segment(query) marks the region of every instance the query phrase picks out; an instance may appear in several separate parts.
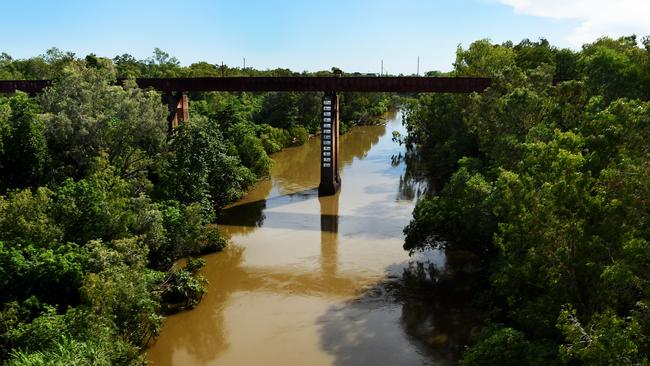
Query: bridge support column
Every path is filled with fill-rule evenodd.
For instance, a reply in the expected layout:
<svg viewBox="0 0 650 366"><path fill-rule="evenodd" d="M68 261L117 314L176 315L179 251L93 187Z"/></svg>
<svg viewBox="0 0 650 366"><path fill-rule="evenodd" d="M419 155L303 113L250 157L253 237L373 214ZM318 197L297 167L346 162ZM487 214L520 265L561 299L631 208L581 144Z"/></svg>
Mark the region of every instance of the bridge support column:
<svg viewBox="0 0 650 366"><path fill-rule="evenodd" d="M319 161L321 173L321 178L319 188L319 196L326 196L335 194L338 190L341 183L338 166L339 156L339 103L337 94L333 92L324 94L322 106L321 141L321 156Z"/></svg>
<svg viewBox="0 0 650 366"><path fill-rule="evenodd" d="M187 122L189 118L188 99L187 92L179 92L173 93L166 93L163 97L165 102L168 106L169 113L168 120L170 131L176 129L179 125L179 123Z"/></svg>

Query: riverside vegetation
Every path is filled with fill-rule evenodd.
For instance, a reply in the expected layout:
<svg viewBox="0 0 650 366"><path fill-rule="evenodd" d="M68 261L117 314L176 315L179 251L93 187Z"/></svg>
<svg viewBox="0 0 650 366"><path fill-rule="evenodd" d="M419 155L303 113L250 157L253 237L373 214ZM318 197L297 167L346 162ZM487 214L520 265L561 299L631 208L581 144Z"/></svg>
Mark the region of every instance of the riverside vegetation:
<svg viewBox="0 0 650 366"><path fill-rule="evenodd" d="M552 47L547 41L495 44L483 39L458 50L452 76L492 76L493 84L483 94L461 95L422 95L407 102L405 122L409 133L403 139L414 157L427 167L437 189L417 205L411 222L406 229L405 250L433 247L469 251L482 260L485 291L475 295L485 311L485 327L465 351L460 365L649 365L650 339L650 37L639 41L635 36L616 39L603 38L576 51Z"/></svg>
<svg viewBox="0 0 650 366"><path fill-rule="evenodd" d="M184 67L159 49L146 61L123 55L110 60L90 55L82 59L53 49L41 56L21 61L0 55L0 79L54 79L53 87L33 99L22 93L0 99L0 306L0 360L12 365L65 364L137 364L145 362L140 350L160 329L163 314L196 305L205 291L197 254L221 249L225 244L212 220L222 206L240 197L253 182L269 173L269 153L303 141L318 130L320 99L317 93L199 93L190 95L191 122L169 135L159 93L135 88L133 77L295 75L287 69L263 71L199 63ZM409 147L409 159L428 169L432 182L431 194L420 201L406 230L406 250L434 247L471 253L482 265L476 277L484 279L483 290L474 297L484 310L484 326L463 354L462 365L647 365L650 351L650 230L648 207L650 177L650 40L625 37L617 39L603 38L576 52L551 46L547 41L495 44L483 39L459 50L451 74L432 72L429 76L492 76L494 84L481 95L422 95L402 99L408 135L399 138ZM366 122L386 111L393 101L387 94L343 94L343 126ZM340 74L335 70L310 75Z"/></svg>
<svg viewBox="0 0 650 366"><path fill-rule="evenodd" d="M305 141L319 129L320 97L318 93L198 93L190 95L190 122L169 133L166 106L162 104L160 92L138 89L132 78L155 77L263 75L294 75L286 69L266 71L221 67L201 62L182 68L176 59L157 49L148 60L137 60L127 54L109 60L91 55L83 58L51 48L45 55L18 61L5 54L0 55L0 79L52 79L54 84L40 95L32 97L20 92L0 97L0 293L0 361L9 365L73 364L122 365L146 363L142 348L159 333L164 314L195 306L205 292L205 280L198 272L205 262L196 255L221 250L226 244L213 220L221 207L241 197L254 182L268 175L272 162L268 154ZM386 94L349 94L342 95L344 127L366 122L387 111L393 100ZM316 75L333 75L328 71Z"/></svg>

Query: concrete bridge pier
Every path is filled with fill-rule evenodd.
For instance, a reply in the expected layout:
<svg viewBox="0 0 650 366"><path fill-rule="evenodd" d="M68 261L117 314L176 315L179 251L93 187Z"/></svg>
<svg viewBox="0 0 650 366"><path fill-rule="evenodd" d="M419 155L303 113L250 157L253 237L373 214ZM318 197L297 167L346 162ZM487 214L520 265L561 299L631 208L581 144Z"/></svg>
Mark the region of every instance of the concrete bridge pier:
<svg viewBox="0 0 650 366"><path fill-rule="evenodd" d="M339 101L336 92L329 92L324 94L322 102L321 142L321 151L320 162L321 178L319 188L319 196L325 196L334 195L339 189L341 182L338 166L339 148Z"/></svg>
<svg viewBox="0 0 650 366"><path fill-rule="evenodd" d="M188 99L187 92L178 91L174 93L170 92L163 94L163 101L168 107L169 113L168 118L169 128L171 132L178 127L180 123L187 122L189 118Z"/></svg>

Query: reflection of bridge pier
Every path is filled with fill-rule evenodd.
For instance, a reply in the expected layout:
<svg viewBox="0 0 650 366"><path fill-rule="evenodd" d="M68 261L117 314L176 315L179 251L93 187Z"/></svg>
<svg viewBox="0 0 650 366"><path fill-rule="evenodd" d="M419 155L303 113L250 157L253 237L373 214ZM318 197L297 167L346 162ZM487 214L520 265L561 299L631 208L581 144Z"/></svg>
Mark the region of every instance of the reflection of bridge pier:
<svg viewBox="0 0 650 366"><path fill-rule="evenodd" d="M319 197L320 206L321 240L321 254L320 259L322 275L327 278L332 278L336 277L338 257L338 230L339 218L338 214L339 206L339 195L335 194L327 197Z"/></svg>

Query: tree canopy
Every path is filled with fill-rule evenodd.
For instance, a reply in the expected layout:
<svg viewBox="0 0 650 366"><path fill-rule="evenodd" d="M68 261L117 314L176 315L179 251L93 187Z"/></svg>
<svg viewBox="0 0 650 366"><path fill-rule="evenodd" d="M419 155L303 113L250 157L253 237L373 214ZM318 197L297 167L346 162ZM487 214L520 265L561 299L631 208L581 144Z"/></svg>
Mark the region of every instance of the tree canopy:
<svg viewBox="0 0 650 366"><path fill-rule="evenodd" d="M650 355L649 288L650 248L649 193L650 181L650 94L648 90L650 71L650 49L639 46L635 36L616 39L604 38L585 46L578 52L554 48L547 41L495 44L482 39L465 48L459 47L453 74L491 76L494 82L484 93L465 96L435 95L421 96L407 103L408 146L426 162L436 187L430 196L418 203L411 223L406 227L406 250L433 247L470 250L484 259L483 276L488 277L486 330L465 353L462 365L503 364L541 364L629 365L648 364ZM554 85L552 79L574 78Z"/></svg>

